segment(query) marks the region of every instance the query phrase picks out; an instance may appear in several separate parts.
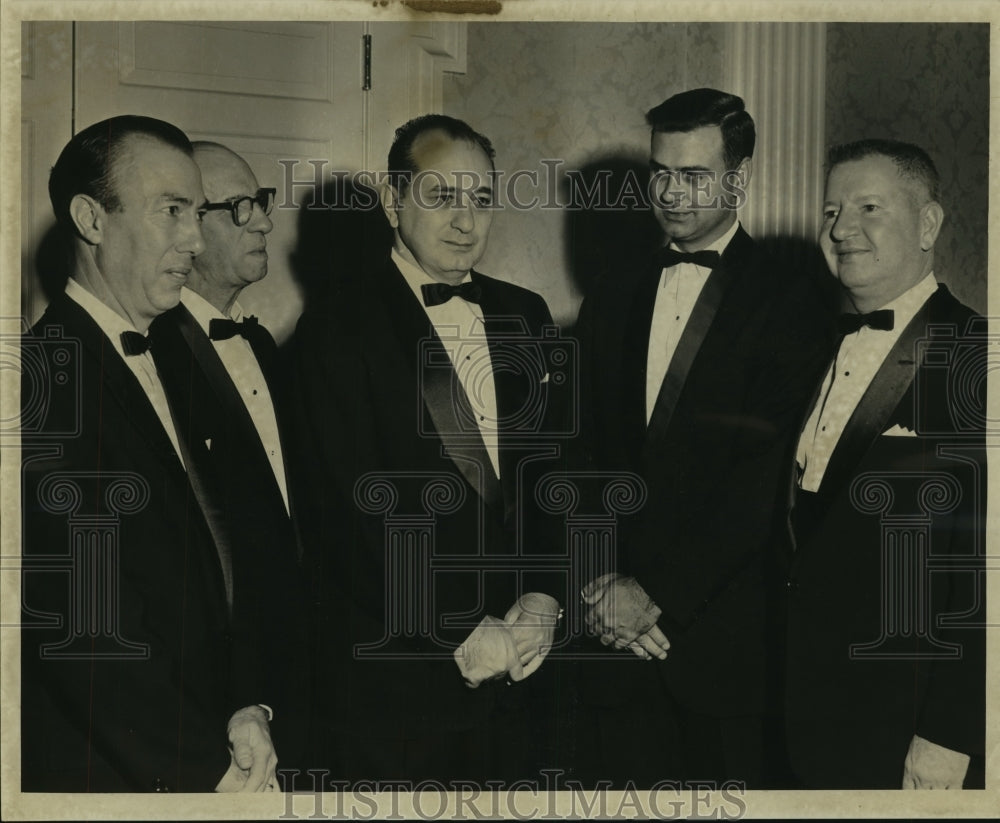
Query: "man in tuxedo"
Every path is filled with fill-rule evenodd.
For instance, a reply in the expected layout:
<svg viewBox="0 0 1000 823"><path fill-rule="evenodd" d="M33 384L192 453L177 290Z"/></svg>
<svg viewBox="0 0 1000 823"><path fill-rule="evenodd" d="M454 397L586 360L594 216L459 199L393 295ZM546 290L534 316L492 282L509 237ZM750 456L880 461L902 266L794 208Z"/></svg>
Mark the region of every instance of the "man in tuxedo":
<svg viewBox="0 0 1000 823"><path fill-rule="evenodd" d="M788 566L787 734L791 764L803 786L819 788L956 788L982 786L985 726L984 447L986 344L984 321L957 300L935 277L934 247L943 219L937 172L929 156L917 146L888 140L865 140L830 149L820 244L849 311L839 319L840 344L812 404L798 440L792 514L784 556Z"/></svg>
<svg viewBox="0 0 1000 823"><path fill-rule="evenodd" d="M298 545L291 515L290 485L286 474L276 345L270 334L254 315L247 316L238 302L242 289L267 275L266 237L273 227L270 217L276 190L260 187L247 162L222 144L196 141L193 154L208 199L202 224L205 247L194 261L187 284L180 289L180 304L159 316L151 326L152 354L175 416L185 455L196 469L202 495L209 500L213 531L226 548L232 564L232 634L242 683L255 683L276 714L270 727L285 766L302 765L306 732L307 687L304 594L298 575Z"/></svg>
<svg viewBox="0 0 1000 823"><path fill-rule="evenodd" d="M521 554L550 550L529 538L532 462L551 454L543 443L555 401L543 330L553 322L541 296L474 271L485 250L492 219L494 152L489 140L458 119L426 114L399 127L389 155L389 174L380 204L394 232L393 248L379 267L335 282L328 302L304 314L294 338L298 455L310 480L303 508L303 536L315 589L321 763L344 780L506 780L530 774L532 738L526 722L530 682L518 682L536 670L552 642L559 604L547 594L527 592Z"/></svg>
<svg viewBox="0 0 1000 823"><path fill-rule="evenodd" d="M174 125L148 117L120 116L89 126L70 140L51 171L49 190L56 218L72 240L72 270L66 288L22 342L26 365L22 387L22 466L24 578L22 610L22 788L27 791L160 791L263 790L273 784L276 761L265 708L256 704L255 684L242 681L232 640L229 560L217 545L192 486L192 471L148 347L147 331L154 318L176 305L195 258L205 248L199 224L205 199L189 141Z"/></svg>
<svg viewBox="0 0 1000 823"><path fill-rule="evenodd" d="M615 569L594 579L583 591L589 628L606 645L631 650L637 657L582 664L579 677L586 731L580 742L587 778L649 786L661 779L741 780L751 787L766 785L765 750L769 735L766 699L769 658L764 549L779 498L781 463L824 353L820 308L804 272L785 270L748 236L736 217L752 175L755 127L740 98L714 89L693 89L673 96L646 114L651 127L650 184L654 212L666 240L644 266L599 283L582 305L578 327L582 353L586 451L595 470L635 471L646 483L647 503L620 531Z"/></svg>

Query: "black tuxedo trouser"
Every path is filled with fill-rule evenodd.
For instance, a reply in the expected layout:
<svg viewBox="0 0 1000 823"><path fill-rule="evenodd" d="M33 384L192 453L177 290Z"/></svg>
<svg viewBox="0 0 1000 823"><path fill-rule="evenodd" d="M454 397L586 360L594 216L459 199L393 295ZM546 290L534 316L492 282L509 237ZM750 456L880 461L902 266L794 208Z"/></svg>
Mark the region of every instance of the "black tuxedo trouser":
<svg viewBox="0 0 1000 823"><path fill-rule="evenodd" d="M433 781L451 791L456 781L473 783L484 788L487 782L509 785L521 780L538 781L538 740L529 705L523 700L495 701L487 720L480 725L465 729L437 729L407 734L371 733L356 729L331 729L323 744L325 755L322 760L330 766L330 780L353 785L390 781L405 782L406 790L413 790L420 782ZM478 687L484 689L520 689L524 684L507 685L502 681L495 681Z"/></svg>
<svg viewBox="0 0 1000 823"><path fill-rule="evenodd" d="M639 789L648 789L664 781L714 781L718 786L728 781L740 782L750 789L775 788L788 783L780 720L775 714L762 713L720 717L687 709L672 698L655 669L655 663L638 663L643 668L628 674L625 665L615 682L628 689L627 699L604 706L586 700L578 708L574 746L577 767L574 774L586 786L596 786L608 780L615 789L624 789L630 784Z"/></svg>

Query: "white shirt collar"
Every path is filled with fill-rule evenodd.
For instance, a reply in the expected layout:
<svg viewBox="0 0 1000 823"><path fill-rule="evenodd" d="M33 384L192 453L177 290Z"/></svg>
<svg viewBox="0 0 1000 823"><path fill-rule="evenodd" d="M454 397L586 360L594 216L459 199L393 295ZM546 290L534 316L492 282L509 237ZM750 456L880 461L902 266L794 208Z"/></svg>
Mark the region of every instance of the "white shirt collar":
<svg viewBox="0 0 1000 823"><path fill-rule="evenodd" d="M67 282L65 290L67 296L76 302L98 325L104 333L111 341L115 349L124 360L125 357L120 336L122 332L129 331L141 334L132 323L124 318L81 285L78 281L71 277Z"/></svg>
<svg viewBox="0 0 1000 823"><path fill-rule="evenodd" d="M391 260L395 264L422 306L424 305L422 292L420 287L425 284L439 283L422 269L405 258L393 247L391 254ZM471 282L471 273L467 272L460 282Z"/></svg>
<svg viewBox="0 0 1000 823"><path fill-rule="evenodd" d="M736 220L726 232L715 241L704 249L706 251L716 251L721 255L724 251L740 227L740 221ZM674 249L679 250L678 246L672 241L668 247Z"/></svg>
<svg viewBox="0 0 1000 823"><path fill-rule="evenodd" d="M230 310L230 314L228 318L198 293L185 286L181 288L181 302L188 310L207 334L212 319L231 319L238 322L244 318L244 313L238 301L234 302Z"/></svg>
<svg viewBox="0 0 1000 823"><path fill-rule="evenodd" d="M894 330L901 331L912 319L937 288L937 282L933 270L909 289L881 308L894 311Z"/></svg>

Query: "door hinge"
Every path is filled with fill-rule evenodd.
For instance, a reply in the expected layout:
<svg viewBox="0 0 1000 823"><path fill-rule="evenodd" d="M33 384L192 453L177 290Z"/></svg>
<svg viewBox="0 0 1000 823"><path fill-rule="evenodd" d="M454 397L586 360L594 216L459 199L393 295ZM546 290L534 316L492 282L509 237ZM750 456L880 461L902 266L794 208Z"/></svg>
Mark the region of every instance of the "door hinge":
<svg viewBox="0 0 1000 823"><path fill-rule="evenodd" d="M371 56L372 34L363 34L363 83L362 90L366 91L372 89L371 74Z"/></svg>

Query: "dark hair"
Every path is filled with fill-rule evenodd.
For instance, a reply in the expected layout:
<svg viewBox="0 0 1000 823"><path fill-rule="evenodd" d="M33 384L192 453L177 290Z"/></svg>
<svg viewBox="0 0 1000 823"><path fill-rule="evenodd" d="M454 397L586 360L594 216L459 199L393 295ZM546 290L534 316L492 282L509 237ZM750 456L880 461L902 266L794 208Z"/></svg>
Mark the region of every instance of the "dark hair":
<svg viewBox="0 0 1000 823"><path fill-rule="evenodd" d="M916 182L924 188L929 200L938 201L940 192L940 178L937 170L928 153L914 144L888 139L864 139L859 141L831 146L828 151L826 172L827 178L835 166L851 161L859 160L872 156L883 156L892 160L901 176Z"/></svg>
<svg viewBox="0 0 1000 823"><path fill-rule="evenodd" d="M441 131L454 140L464 140L482 149L492 164L496 153L489 138L475 131L464 121L441 114L427 114L412 119L397 129L388 156L388 169L390 183L397 188L400 195L404 193L414 173L419 172L412 152L414 143L420 135L432 131Z"/></svg>
<svg viewBox="0 0 1000 823"><path fill-rule="evenodd" d="M743 159L752 157L756 138L754 122L751 116L746 112L744 102L741 97L710 88L699 88L675 94L646 113L646 120L655 132L687 132L706 126L719 126L722 132L724 159L729 169L735 169Z"/></svg>
<svg viewBox="0 0 1000 823"><path fill-rule="evenodd" d="M121 115L98 122L77 133L63 149L51 172L49 179L49 195L55 215L59 223L75 231L69 212L69 204L76 194L85 194L94 198L109 212L122 207L116 188L114 170L125 149L128 138L138 135L153 138L176 148L191 156L193 147L186 135L177 127L164 121L144 116Z"/></svg>

